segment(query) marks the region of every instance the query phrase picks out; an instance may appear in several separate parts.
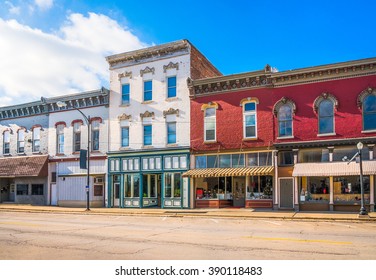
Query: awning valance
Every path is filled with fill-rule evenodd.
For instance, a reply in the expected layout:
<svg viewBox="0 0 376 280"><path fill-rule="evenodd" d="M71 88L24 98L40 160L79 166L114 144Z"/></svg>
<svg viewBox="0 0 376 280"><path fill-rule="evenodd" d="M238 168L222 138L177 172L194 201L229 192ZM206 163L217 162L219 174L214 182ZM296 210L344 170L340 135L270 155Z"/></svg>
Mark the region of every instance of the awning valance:
<svg viewBox="0 0 376 280"><path fill-rule="evenodd" d="M19 157L14 157L4 158L0 159L0 177L6 177L10 178L19 177L44 177L48 176L48 156L21 156Z"/></svg>
<svg viewBox="0 0 376 280"><path fill-rule="evenodd" d="M294 177L308 176L317 177L344 176L351 176L360 175L360 170L359 163L353 162L349 163L345 162L327 162L325 163L301 163L295 164L293 172ZM372 175L376 174L376 161L363 161L363 175Z"/></svg>
<svg viewBox="0 0 376 280"><path fill-rule="evenodd" d="M223 177L240 176L244 176L267 175L272 175L274 170L274 166L267 166L265 167L255 167L233 168L216 168L196 169L190 170L184 173L183 177L201 178L216 177Z"/></svg>

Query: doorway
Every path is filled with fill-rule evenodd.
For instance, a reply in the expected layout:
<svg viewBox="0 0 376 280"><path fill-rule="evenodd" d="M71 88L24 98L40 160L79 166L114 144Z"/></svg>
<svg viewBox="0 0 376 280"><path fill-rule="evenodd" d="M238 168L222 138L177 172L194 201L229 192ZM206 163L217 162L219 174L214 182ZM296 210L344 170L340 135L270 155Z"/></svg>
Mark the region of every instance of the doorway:
<svg viewBox="0 0 376 280"><path fill-rule="evenodd" d="M233 180L233 194L234 192L233 201L233 206L236 207L245 207L245 178L243 177L234 177Z"/></svg>
<svg viewBox="0 0 376 280"><path fill-rule="evenodd" d="M279 181L280 189L279 194L280 192L280 208L285 208L292 209L294 208L293 199L293 189L294 185L293 182L293 178L280 178Z"/></svg>

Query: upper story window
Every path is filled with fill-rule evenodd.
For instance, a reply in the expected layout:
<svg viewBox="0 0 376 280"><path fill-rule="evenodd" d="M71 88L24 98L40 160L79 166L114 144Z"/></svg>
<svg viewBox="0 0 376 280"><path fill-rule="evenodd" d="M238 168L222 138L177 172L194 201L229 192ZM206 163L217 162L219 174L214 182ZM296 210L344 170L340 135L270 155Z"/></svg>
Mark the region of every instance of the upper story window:
<svg viewBox="0 0 376 280"><path fill-rule="evenodd" d="M152 99L152 80L148 80L150 81L144 81L144 101L151 101Z"/></svg>
<svg viewBox="0 0 376 280"><path fill-rule="evenodd" d="M22 128L18 130L17 148L17 152L20 153L24 153L25 151L25 129Z"/></svg>
<svg viewBox="0 0 376 280"><path fill-rule="evenodd" d="M144 132L144 138L143 142L144 146L147 146L152 145L152 125L150 124L146 125L145 124L143 128Z"/></svg>
<svg viewBox="0 0 376 280"><path fill-rule="evenodd" d="M99 149L99 139L100 129L99 131L100 125L100 121L98 120L93 120L92 122L91 120L91 125L92 133L91 131L92 137L92 151L98 151Z"/></svg>
<svg viewBox="0 0 376 280"><path fill-rule="evenodd" d="M81 147L81 129L82 123L80 122L74 122L73 125L73 151L76 152L80 151Z"/></svg>
<svg viewBox="0 0 376 280"><path fill-rule="evenodd" d="M122 96L122 101L121 99L122 104L130 104L130 84L126 83L128 84L122 84L121 92Z"/></svg>
<svg viewBox="0 0 376 280"><path fill-rule="evenodd" d="M183 155L184 156L180 156L176 155L178 156L165 156L164 159L164 169L186 169L188 165L187 160L187 156Z"/></svg>
<svg viewBox="0 0 376 280"><path fill-rule="evenodd" d="M338 102L337 98L333 95L329 93L324 92L314 100L313 107L314 112L318 115L318 135L325 134L333 134L335 131L334 126L335 116L334 111L338 106Z"/></svg>
<svg viewBox="0 0 376 280"><path fill-rule="evenodd" d="M64 154L64 129L65 125L64 124L60 124L56 126L57 140L57 154Z"/></svg>
<svg viewBox="0 0 376 280"><path fill-rule="evenodd" d="M168 77L167 80L167 98L171 98L176 97L176 76L172 76L174 77Z"/></svg>
<svg viewBox="0 0 376 280"><path fill-rule="evenodd" d="M121 147L129 147L129 127L121 127Z"/></svg>
<svg viewBox="0 0 376 280"><path fill-rule="evenodd" d="M243 129L244 134L244 138L256 138L257 136L257 115L256 102L248 102L243 105L243 115L244 131Z"/></svg>
<svg viewBox="0 0 376 280"><path fill-rule="evenodd" d="M376 88L374 88L368 87L368 88L362 91L359 95L357 99L357 104L359 109L362 109L363 121L363 132L371 131L372 132L376 130Z"/></svg>
<svg viewBox="0 0 376 280"><path fill-rule="evenodd" d="M278 154L278 164L279 166L283 166L294 165L294 158L293 151L279 151Z"/></svg>
<svg viewBox="0 0 376 280"><path fill-rule="evenodd" d="M176 122L168 122L167 125L167 143L170 144L175 144L176 142Z"/></svg>
<svg viewBox="0 0 376 280"><path fill-rule="evenodd" d="M292 136L292 110L291 106L286 104L286 105L281 106L278 111L278 133L279 137L283 137Z"/></svg>
<svg viewBox="0 0 376 280"><path fill-rule="evenodd" d="M319 134L323 134L334 133L334 108L333 103L331 100L327 99L328 100L324 100L319 103L318 112L318 122L319 128L318 130Z"/></svg>
<svg viewBox="0 0 376 280"><path fill-rule="evenodd" d="M214 108L208 108L206 109L205 110L204 126L205 134L205 141L215 141L216 139L216 109Z"/></svg>
<svg viewBox="0 0 376 280"><path fill-rule="evenodd" d="M3 154L10 154L10 132L11 131L7 130L3 132Z"/></svg>
<svg viewBox="0 0 376 280"><path fill-rule="evenodd" d="M33 152L40 152L40 139L41 127L34 127L33 130L33 134L32 132L33 137L32 148Z"/></svg>

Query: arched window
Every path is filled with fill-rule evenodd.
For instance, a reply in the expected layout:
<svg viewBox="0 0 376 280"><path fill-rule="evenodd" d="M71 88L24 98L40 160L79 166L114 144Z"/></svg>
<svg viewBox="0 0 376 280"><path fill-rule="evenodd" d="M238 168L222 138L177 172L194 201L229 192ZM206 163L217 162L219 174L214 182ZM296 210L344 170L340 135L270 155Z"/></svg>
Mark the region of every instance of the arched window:
<svg viewBox="0 0 376 280"><path fill-rule="evenodd" d="M325 134L334 133L334 106L333 102L329 99L324 99L319 103L318 110L318 133L321 134Z"/></svg>
<svg viewBox="0 0 376 280"><path fill-rule="evenodd" d="M279 131L278 129L279 137L283 137L292 136L292 109L290 105L286 104L282 106L281 106L278 111L278 123Z"/></svg>
<svg viewBox="0 0 376 280"><path fill-rule="evenodd" d="M376 130L376 95L372 94L370 94L364 98L363 103L363 130Z"/></svg>

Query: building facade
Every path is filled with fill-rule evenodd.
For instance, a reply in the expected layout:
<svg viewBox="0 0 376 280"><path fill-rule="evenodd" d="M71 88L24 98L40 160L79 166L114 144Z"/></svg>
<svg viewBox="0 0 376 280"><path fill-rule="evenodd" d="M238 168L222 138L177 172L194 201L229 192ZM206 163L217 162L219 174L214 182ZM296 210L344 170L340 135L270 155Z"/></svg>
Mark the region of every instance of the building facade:
<svg viewBox="0 0 376 280"><path fill-rule="evenodd" d="M104 207L106 202L106 188L107 158L106 153L108 150L108 117L109 91L103 87L102 89L88 92L43 99L45 105L49 110L49 183L51 190L51 205L75 207L84 207L87 202L86 188L87 184L87 164L85 169L81 168L80 163L80 150L88 150L88 143L90 140L89 151L90 158L89 177L89 207Z"/></svg>
<svg viewBox="0 0 376 280"><path fill-rule="evenodd" d="M181 176L189 169L190 156L190 103L187 79L197 79L205 77L222 75L187 39L179 41L135 51L114 55L107 58L110 68L110 87L111 91L110 108L110 141L108 157L108 182L109 207L137 207L190 208L190 191L188 179Z"/></svg>
<svg viewBox="0 0 376 280"><path fill-rule="evenodd" d="M49 203L48 174L48 116L46 116L46 109L42 102L34 102L30 103L22 104L0 108L0 144L1 148L0 153L0 203L24 203L36 205L45 205Z"/></svg>
<svg viewBox="0 0 376 280"><path fill-rule="evenodd" d="M371 212L374 208L375 179L376 169L374 155L375 149L376 99L375 95L376 67L376 59L361 60L282 72L273 71L268 65L265 70L210 79L195 80L191 84L191 146L193 157L190 170L183 175L192 178L191 187L195 189L195 207L222 207L226 206L265 207L277 209L291 209L309 211L329 210L346 211L358 211L360 206L360 174L359 163L354 162L348 163L343 161L344 156L350 160L357 151L356 144L361 141L364 147L362 151L365 198L365 204Z"/></svg>

